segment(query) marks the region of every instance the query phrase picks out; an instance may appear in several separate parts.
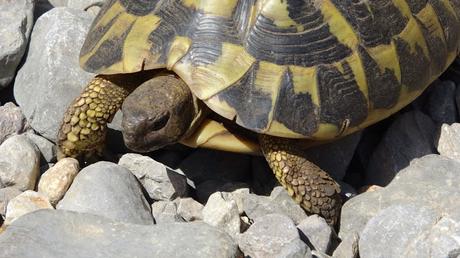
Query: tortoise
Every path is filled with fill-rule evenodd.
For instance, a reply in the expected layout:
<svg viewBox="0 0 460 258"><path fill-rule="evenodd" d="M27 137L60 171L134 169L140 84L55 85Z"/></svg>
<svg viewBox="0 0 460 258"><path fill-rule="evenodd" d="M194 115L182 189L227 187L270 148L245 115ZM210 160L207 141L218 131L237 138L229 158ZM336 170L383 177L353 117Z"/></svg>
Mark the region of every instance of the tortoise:
<svg viewBox="0 0 460 258"><path fill-rule="evenodd" d="M124 141L129 148L142 152L154 150L178 142L191 146L247 153L262 153L279 181L294 199L309 213L318 213L333 225L337 220L341 207L340 188L333 178L303 156L303 149L313 144L334 140L362 129L396 112L419 96L428 85L442 73L457 56L460 31L460 0L140 0L107 0L92 25L80 52L80 65L84 70L98 74L67 109L59 132L58 145L62 156L77 156L100 152L104 142L107 124L118 109L122 108Z"/></svg>

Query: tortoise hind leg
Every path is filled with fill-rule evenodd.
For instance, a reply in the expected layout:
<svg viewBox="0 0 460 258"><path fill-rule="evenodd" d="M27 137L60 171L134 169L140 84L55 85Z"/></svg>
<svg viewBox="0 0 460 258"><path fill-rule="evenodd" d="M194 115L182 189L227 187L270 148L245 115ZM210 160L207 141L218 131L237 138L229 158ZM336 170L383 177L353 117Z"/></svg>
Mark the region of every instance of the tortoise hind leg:
<svg viewBox="0 0 460 258"><path fill-rule="evenodd" d="M286 188L291 197L304 208L308 214L318 214L326 219L329 224L333 225L337 222L341 206L340 187L328 174L312 163L303 157L300 149L296 148L294 140L265 135L260 135L259 139L262 151L271 169L282 186Z"/></svg>

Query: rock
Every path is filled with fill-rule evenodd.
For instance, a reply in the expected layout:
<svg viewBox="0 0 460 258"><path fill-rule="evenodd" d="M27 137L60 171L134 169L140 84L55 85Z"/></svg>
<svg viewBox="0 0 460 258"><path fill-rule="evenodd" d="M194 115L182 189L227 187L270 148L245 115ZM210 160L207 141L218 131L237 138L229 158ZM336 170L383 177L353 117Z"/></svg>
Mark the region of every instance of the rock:
<svg viewBox="0 0 460 258"><path fill-rule="evenodd" d="M431 229L424 232L421 237L414 240L415 242L408 251L406 257L422 257L429 254L432 257L458 257L460 254L460 241L458 240L460 237L460 219L455 220L448 217L441 217Z"/></svg>
<svg viewBox="0 0 460 258"><path fill-rule="evenodd" d="M319 251L323 253L331 254L331 251L336 247L337 241L337 237L335 233L331 227L327 223L324 218L320 217L317 215L313 215L301 221L297 227L301 233L301 240L302 238L306 244L311 243L314 248L309 248Z"/></svg>
<svg viewBox="0 0 460 258"><path fill-rule="evenodd" d="M94 16L97 15L100 10L100 7L96 6L89 7L92 5L98 2L104 2L106 1L96 0L67 0L67 5L68 7L78 9L83 10L87 9L87 12Z"/></svg>
<svg viewBox="0 0 460 258"><path fill-rule="evenodd" d="M460 213L458 210L458 196L460 196L460 189L457 184L460 173L460 163L451 159L438 155L428 155L411 162L410 166L398 173L394 180L386 187L373 191L363 193L351 199L344 204L342 208L341 219L341 226L339 234L341 239L345 239L356 233L360 233L364 228L370 219L377 215L382 210L393 205L399 205L416 204L427 209L435 210L438 217ZM405 218L408 220L413 220L413 218Z"/></svg>
<svg viewBox="0 0 460 258"><path fill-rule="evenodd" d="M143 195L141 187L134 175L127 169L118 165L108 162L99 162L84 168L80 171L64 197L57 205L57 209L61 209L94 214L103 216L123 222L137 224L153 224L153 220L150 208L150 206Z"/></svg>
<svg viewBox="0 0 460 258"><path fill-rule="evenodd" d="M238 241L240 249L242 250L245 256L254 258L265 257L280 257L311 257L310 250L301 240L298 232L292 220L285 216L277 214L270 214L259 218L250 226L248 230L239 236Z"/></svg>
<svg viewBox="0 0 460 258"><path fill-rule="evenodd" d="M202 213L203 221L213 226L220 228L226 232L231 236L235 238L240 232L241 224L237 204L234 200L224 198L221 192L216 192L209 197L208 201L204 207Z"/></svg>
<svg viewBox="0 0 460 258"><path fill-rule="evenodd" d="M180 215L178 213L178 209L176 203L172 201L157 201L152 204L151 209L152 207L152 214L155 220L156 224L168 223L175 222L182 222L184 221Z"/></svg>
<svg viewBox="0 0 460 258"><path fill-rule="evenodd" d="M28 213L41 209L53 209L53 208L49 201L47 197L39 193L29 190L27 190L14 198L10 200L7 206L6 214L5 225L9 225L17 219L22 216Z"/></svg>
<svg viewBox="0 0 460 258"><path fill-rule="evenodd" d="M358 258L358 251L359 253L358 246L359 236L356 232L355 234L353 234L349 237L342 240L342 241L335 250L332 257L335 258Z"/></svg>
<svg viewBox="0 0 460 258"><path fill-rule="evenodd" d="M77 174L79 170L79 163L76 159L72 158L65 158L60 160L52 167L45 172L41 177L38 186L38 191L42 193L48 197L50 201L53 205L57 204L62 198L72 183Z"/></svg>
<svg viewBox="0 0 460 258"><path fill-rule="evenodd" d="M285 189L281 187L276 187L273 191L270 197L262 196L251 194L244 196L243 201L243 209L244 211L250 219L255 220L260 217L264 216L268 214L281 214L287 216L294 221L296 225L308 217L304 210L290 197Z"/></svg>
<svg viewBox="0 0 460 258"><path fill-rule="evenodd" d="M409 257L405 254L411 249L411 243L419 237L422 232L429 230L436 223L437 217L436 212L426 207L410 204L404 205L394 205L380 211L376 216L369 220L360 236L359 245L359 253L361 257ZM425 257L430 256L430 253L421 254L421 256L411 256L414 257Z"/></svg>
<svg viewBox="0 0 460 258"><path fill-rule="evenodd" d="M4 188L0 188L0 215L3 217L5 217L6 213L6 209L9 202L11 200L22 193L22 191L21 191L15 187L6 187Z"/></svg>
<svg viewBox="0 0 460 258"><path fill-rule="evenodd" d="M16 72L16 70L23 56L26 49L33 24L33 14L35 2L34 0L0 0L0 19L2 22L2 26L0 26L0 35L2 35L2 39L0 42L0 89L4 88L12 82Z"/></svg>
<svg viewBox="0 0 460 258"><path fill-rule="evenodd" d="M200 203L191 198L180 198L179 201L177 209L178 214L186 221L190 221L201 220L203 219L202 212L204 206Z"/></svg>
<svg viewBox="0 0 460 258"><path fill-rule="evenodd" d="M49 162L55 160L57 151L57 148L55 144L45 138L30 132L25 135L38 147L38 148L43 157L42 161Z"/></svg>
<svg viewBox="0 0 460 258"><path fill-rule="evenodd" d="M44 137L55 142L59 126L67 107L80 93L83 88L94 75L83 71L79 66L78 58L81 46L92 21L92 16L83 11L67 8L54 8L40 17L35 24L32 34L26 62L19 71L16 78L14 88L14 96L34 130Z"/></svg>
<svg viewBox="0 0 460 258"><path fill-rule="evenodd" d="M440 154L446 157L448 157L458 161L460 161L460 123L455 123L451 125L443 124L441 127L439 139L437 145L437 149Z"/></svg>
<svg viewBox="0 0 460 258"><path fill-rule="evenodd" d="M344 177L361 137L361 133L357 132L342 138L336 141L309 148L305 151L306 153L305 157L309 160L332 176L335 180L342 180ZM331 162L332 159L335 162Z"/></svg>
<svg viewBox="0 0 460 258"><path fill-rule="evenodd" d="M113 221L99 216L60 210L46 211L42 210L24 216L15 221L4 233L0 234L0 257L19 257L23 258L42 257L58 258L64 256L68 258L91 257L111 257L115 258L128 257L186 257L191 258L214 257L231 258L239 256L238 246L228 235L202 222L184 223L170 223L151 226L127 224Z"/></svg>
<svg viewBox="0 0 460 258"><path fill-rule="evenodd" d="M34 189L39 174L40 162L39 152L36 146L24 135L16 135L9 138L0 145L0 181L6 186L14 186L23 191L31 189Z"/></svg>
<svg viewBox="0 0 460 258"><path fill-rule="evenodd" d="M22 112L20 108L16 106L12 103L6 103L4 106L0 106L0 145L5 140L12 135L16 134L20 134L28 130L29 128L27 121Z"/></svg>
<svg viewBox="0 0 460 258"><path fill-rule="evenodd" d="M246 188L249 186L246 183L229 181L219 180L207 180L203 182L196 186L196 192L197 200L202 203L206 203L210 195L216 192L232 192L237 189Z"/></svg>
<svg viewBox="0 0 460 258"><path fill-rule="evenodd" d="M431 119L419 111L414 110L400 115L388 129L370 158L366 173L366 184L387 185L400 170L408 166L410 161L414 159L425 155L434 153L435 125Z"/></svg>
<svg viewBox="0 0 460 258"><path fill-rule="evenodd" d="M432 89L430 93L427 105L428 112L430 116L433 121L440 124L444 123L451 124L457 121L457 111L455 99L456 86L454 82L450 81L445 81L439 82L431 86Z"/></svg>
<svg viewBox="0 0 460 258"><path fill-rule="evenodd" d="M177 173L149 157L138 154L124 154L118 162L119 165L128 169L137 177L153 200L172 200L177 197L185 197L188 193L188 187L186 177Z"/></svg>
<svg viewBox="0 0 460 258"><path fill-rule="evenodd" d="M204 149L196 149L193 153L183 160L179 166L180 170L191 180L197 185L198 185L204 181L212 179L226 181L236 181L243 182L250 176L251 162L251 157L247 155Z"/></svg>

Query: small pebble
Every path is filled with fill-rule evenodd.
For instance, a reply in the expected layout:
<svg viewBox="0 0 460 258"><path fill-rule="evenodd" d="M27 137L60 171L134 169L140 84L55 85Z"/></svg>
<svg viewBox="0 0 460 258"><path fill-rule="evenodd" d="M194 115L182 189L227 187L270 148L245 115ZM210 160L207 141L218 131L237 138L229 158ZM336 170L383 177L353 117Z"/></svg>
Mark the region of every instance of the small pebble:
<svg viewBox="0 0 460 258"><path fill-rule="evenodd" d="M53 209L53 207L50 203L48 199L45 195L29 190L22 193L11 200L9 202L7 206L6 214L5 225L9 225L17 219L22 216L28 213L41 209Z"/></svg>

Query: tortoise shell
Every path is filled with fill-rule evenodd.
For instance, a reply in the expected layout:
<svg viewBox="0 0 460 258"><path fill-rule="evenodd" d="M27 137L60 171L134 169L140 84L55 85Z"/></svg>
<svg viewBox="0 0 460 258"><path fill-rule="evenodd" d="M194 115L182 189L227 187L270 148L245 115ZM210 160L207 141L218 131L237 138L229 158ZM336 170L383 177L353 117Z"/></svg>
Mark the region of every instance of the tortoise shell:
<svg viewBox="0 0 460 258"><path fill-rule="evenodd" d="M81 51L80 64L86 71L102 74L132 73L143 70L166 68L175 72L188 84L192 92L218 114L246 128L259 133L291 138L329 139L361 129L394 113L413 100L436 78L444 71L457 55L460 41L460 0L161 0L109 0L94 21Z"/></svg>

